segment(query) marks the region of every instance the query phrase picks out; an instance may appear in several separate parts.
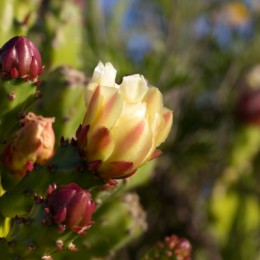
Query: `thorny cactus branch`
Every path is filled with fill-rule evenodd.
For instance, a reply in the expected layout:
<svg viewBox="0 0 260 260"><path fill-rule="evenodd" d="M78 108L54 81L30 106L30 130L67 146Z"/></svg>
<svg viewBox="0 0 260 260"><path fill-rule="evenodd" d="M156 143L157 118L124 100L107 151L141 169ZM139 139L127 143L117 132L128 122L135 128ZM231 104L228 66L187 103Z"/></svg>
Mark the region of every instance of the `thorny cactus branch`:
<svg viewBox="0 0 260 260"><path fill-rule="evenodd" d="M44 80L44 84L40 86L39 76L44 70L40 53L35 45L26 36L15 36L0 48L0 71L2 78L0 82L0 95L1 99L0 110L1 165L0 228L1 234L0 245L1 257L8 259L68 259L67 257L82 259L82 251L90 259L94 257L106 256L138 236L146 229L145 214L136 195L130 194L125 195L128 190L146 181L153 164L147 162L159 156L160 152L157 148L168 136L172 123L172 112L163 105L162 95L158 89L150 86L143 76L138 74L125 77L120 85L115 82L116 71L111 63L98 63L91 80L87 82L85 74L63 65L48 73ZM68 6L66 1L60 13L66 24L61 24L62 30L57 34L53 31L58 43L65 48L59 37L66 35L71 28L67 18ZM61 62L62 54L58 48L55 52L53 64L55 66ZM89 229L93 224L92 215L97 207L93 219L96 223L93 230ZM60 140L60 144L55 146L55 138ZM48 23L48 29L52 31L52 26ZM70 252L79 251L72 256ZM84 238L78 236L87 234ZM100 252L102 244L104 250ZM85 89L85 100L83 93Z"/></svg>

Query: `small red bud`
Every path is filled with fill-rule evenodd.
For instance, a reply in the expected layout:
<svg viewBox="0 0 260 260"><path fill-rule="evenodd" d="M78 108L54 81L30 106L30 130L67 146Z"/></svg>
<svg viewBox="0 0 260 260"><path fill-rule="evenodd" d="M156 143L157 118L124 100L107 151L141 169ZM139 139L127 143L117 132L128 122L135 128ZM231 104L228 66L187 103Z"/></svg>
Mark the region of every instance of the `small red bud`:
<svg viewBox="0 0 260 260"><path fill-rule="evenodd" d="M37 48L29 39L24 36L15 36L3 45L0 51L0 64L1 66L0 71L4 80L9 78L13 79L20 78L26 81L38 82L37 76L43 72L44 68L42 64L41 56Z"/></svg>
<svg viewBox="0 0 260 260"><path fill-rule="evenodd" d="M236 109L237 115L239 119L245 123L253 125L260 126L260 89L253 89L249 90L249 89L245 91L240 95Z"/></svg>
<svg viewBox="0 0 260 260"><path fill-rule="evenodd" d="M72 183L71 184L60 186L55 189L50 193L50 189L48 187L48 193L46 201L46 205L49 210L49 215L54 223L58 224L60 232L64 231L64 228L70 228L74 232L80 234L84 234L84 231L88 229L93 223L91 220L92 215L95 210L95 205L91 197L91 195L88 191L83 189L76 184Z"/></svg>

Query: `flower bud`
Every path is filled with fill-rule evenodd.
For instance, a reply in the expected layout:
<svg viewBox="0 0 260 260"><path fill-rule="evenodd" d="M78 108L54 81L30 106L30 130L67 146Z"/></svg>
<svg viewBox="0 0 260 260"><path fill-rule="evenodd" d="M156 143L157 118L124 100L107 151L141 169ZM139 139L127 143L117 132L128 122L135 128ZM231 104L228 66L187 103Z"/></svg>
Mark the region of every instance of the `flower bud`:
<svg viewBox="0 0 260 260"><path fill-rule="evenodd" d="M62 232L66 228L70 228L74 232L84 235L84 231L89 228L94 223L90 220L95 210L95 205L91 197L90 192L81 188L77 184L71 183L71 184L60 186L54 190L50 185L49 189L48 194L46 201L46 210L47 214L51 217L51 220L60 226Z"/></svg>
<svg viewBox="0 0 260 260"><path fill-rule="evenodd" d="M0 51L0 64L1 68L0 69L3 79L7 79L9 78L13 79L20 78L26 81L30 80L36 84L37 84L37 77L43 72L44 68L42 64L41 56L38 49L36 47L31 41L24 36L15 36L3 45Z"/></svg>
<svg viewBox="0 0 260 260"><path fill-rule="evenodd" d="M78 130L76 135L79 147L81 148L86 159L96 172L105 179L114 179L125 178L133 174L141 165L159 155L157 148L168 136L172 123L172 112L163 106L162 95L158 89L154 87L149 87L143 76L139 75L133 75L125 77L120 85L115 83L116 71L110 62L104 65L100 62L95 70L91 81L87 87L85 95L85 102L87 110L83 123Z"/></svg>
<svg viewBox="0 0 260 260"><path fill-rule="evenodd" d="M55 139L55 135L52 126L53 121L54 123L54 118L45 118L41 116L38 116L30 112L20 121L23 126L16 133L14 139L6 148L4 152L4 161L5 165L17 175L17 177L23 177L28 170L32 170L34 163L43 164L52 157L54 149Z"/></svg>
<svg viewBox="0 0 260 260"><path fill-rule="evenodd" d="M260 89L253 89L249 90L249 89L242 93L238 101L237 108L236 107L237 111L236 110L239 119L247 124L256 125L260 126Z"/></svg>
<svg viewBox="0 0 260 260"><path fill-rule="evenodd" d="M188 240L180 238L175 235L173 235L165 237L164 241L161 242L161 241L157 243L157 245L153 247L144 254L141 258L142 260L163 259L167 259L186 260L190 260L191 258L191 250L192 248L190 243Z"/></svg>

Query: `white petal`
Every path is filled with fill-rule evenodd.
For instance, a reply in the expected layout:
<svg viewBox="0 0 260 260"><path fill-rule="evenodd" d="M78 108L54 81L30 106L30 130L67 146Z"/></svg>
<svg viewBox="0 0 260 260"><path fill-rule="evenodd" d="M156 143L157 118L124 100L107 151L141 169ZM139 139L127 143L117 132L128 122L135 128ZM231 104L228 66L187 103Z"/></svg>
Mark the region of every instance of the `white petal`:
<svg viewBox="0 0 260 260"><path fill-rule="evenodd" d="M93 75L92 80L90 81L98 83L102 86L109 86L114 87L116 75L117 71L116 70L111 63L105 63L105 65L101 62L99 62L99 63L95 69Z"/></svg>
<svg viewBox="0 0 260 260"><path fill-rule="evenodd" d="M148 89L147 83L143 76L138 74L133 75L124 77L123 76L123 80L121 84L121 88L120 89L123 96L126 101L132 103L136 102L140 102L144 96Z"/></svg>

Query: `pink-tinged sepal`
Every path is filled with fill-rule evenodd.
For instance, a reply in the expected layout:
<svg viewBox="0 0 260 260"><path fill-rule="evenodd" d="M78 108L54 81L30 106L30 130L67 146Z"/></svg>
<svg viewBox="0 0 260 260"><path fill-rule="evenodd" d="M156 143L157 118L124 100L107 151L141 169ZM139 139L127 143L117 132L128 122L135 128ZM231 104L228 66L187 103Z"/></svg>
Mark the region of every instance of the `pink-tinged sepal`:
<svg viewBox="0 0 260 260"><path fill-rule="evenodd" d="M76 132L76 135L77 141L79 145L79 147L83 149L83 148L87 146L88 140L88 134L90 126L89 125L82 127L84 126L80 125Z"/></svg>
<svg viewBox="0 0 260 260"><path fill-rule="evenodd" d="M162 153L162 151L158 149L156 149L152 154L150 158L149 159L149 160L153 160L159 157Z"/></svg>
<svg viewBox="0 0 260 260"><path fill-rule="evenodd" d="M137 170L138 169L135 169L131 171L131 172L124 175L116 178L117 179L123 179L128 178L135 174Z"/></svg>
<svg viewBox="0 0 260 260"><path fill-rule="evenodd" d="M121 174L127 172L131 170L133 166L133 163L131 162L119 161L117 162L111 162L107 165L103 175L102 176L102 177L107 178L112 178L116 179L116 178L120 177Z"/></svg>
<svg viewBox="0 0 260 260"><path fill-rule="evenodd" d="M91 124L91 123L94 119L98 111L99 106L101 97L100 94L100 86L97 86L90 101L87 112L84 119L83 124L86 125Z"/></svg>
<svg viewBox="0 0 260 260"><path fill-rule="evenodd" d="M101 165L102 165L102 161L100 160L95 160L97 161L92 161L87 163L88 169L93 172L97 172Z"/></svg>

